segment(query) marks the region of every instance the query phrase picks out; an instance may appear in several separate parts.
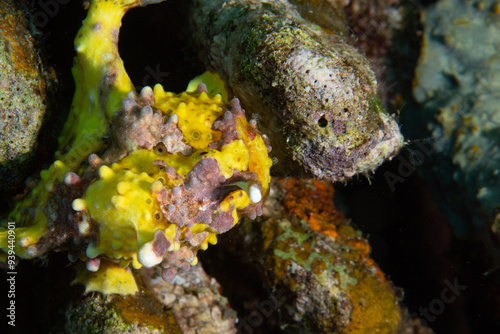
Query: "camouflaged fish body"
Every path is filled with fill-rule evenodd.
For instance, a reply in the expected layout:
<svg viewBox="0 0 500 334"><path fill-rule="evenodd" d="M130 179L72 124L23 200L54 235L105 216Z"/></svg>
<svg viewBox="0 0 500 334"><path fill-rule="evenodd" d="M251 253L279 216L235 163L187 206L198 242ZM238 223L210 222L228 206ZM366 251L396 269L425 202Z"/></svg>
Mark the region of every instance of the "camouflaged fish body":
<svg viewBox="0 0 500 334"><path fill-rule="evenodd" d="M227 82L244 107L256 117L273 144L273 154L279 161L277 169L284 174L295 174L300 173L326 180L341 181L360 173L366 173L375 169L385 160L394 156L404 143L396 121L384 111L377 95L377 82L368 60L353 47L347 43L341 15L330 17L330 22L312 12L311 16L318 18L317 23L312 23L301 16L306 11L303 2L296 0L297 6L284 0L264 1L239 0L231 1L209 1L195 0L192 8L191 19L192 35L205 65L211 70L218 72Z"/></svg>

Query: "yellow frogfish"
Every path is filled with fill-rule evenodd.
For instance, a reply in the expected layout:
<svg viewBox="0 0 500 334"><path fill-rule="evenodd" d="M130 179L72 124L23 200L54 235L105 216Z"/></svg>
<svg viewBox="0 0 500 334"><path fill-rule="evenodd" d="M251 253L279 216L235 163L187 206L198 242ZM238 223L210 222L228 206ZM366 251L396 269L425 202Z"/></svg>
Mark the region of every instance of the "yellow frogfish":
<svg viewBox="0 0 500 334"><path fill-rule="evenodd" d="M186 270L197 262L197 251L217 242L217 235L231 229L243 214L253 218L262 213L262 202L269 190L271 160L268 155L270 148L265 137L257 130L255 122L248 122L238 100L227 101L225 91L214 86L217 78L207 81L210 91L221 94L209 94L202 79L196 79L186 92L179 94L165 92L161 85L143 88L140 93L136 93L118 52L118 37L122 17L128 9L162 1L158 0L91 0L88 13L75 40L76 57L73 72L76 84L76 90L69 116L60 138L56 161L40 174L40 181L15 207L0 231L1 260L13 266L15 256L27 259L43 256L51 250L66 250L70 260L85 263L75 281L86 285L86 291L99 291L105 293L131 294L138 290L131 268L161 267L163 280L171 281L179 270Z"/></svg>

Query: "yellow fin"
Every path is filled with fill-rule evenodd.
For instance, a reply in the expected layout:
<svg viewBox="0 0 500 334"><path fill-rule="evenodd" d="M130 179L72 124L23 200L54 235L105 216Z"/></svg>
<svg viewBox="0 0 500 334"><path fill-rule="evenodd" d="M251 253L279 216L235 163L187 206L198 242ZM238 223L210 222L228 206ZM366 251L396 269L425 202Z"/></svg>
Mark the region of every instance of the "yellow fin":
<svg viewBox="0 0 500 334"><path fill-rule="evenodd" d="M190 81L187 87L186 92L194 92L198 87L201 82L206 85L208 93L213 96L220 94L224 103L228 103L229 92L225 82L218 73L208 71L196 77Z"/></svg>
<svg viewBox="0 0 500 334"><path fill-rule="evenodd" d="M118 264L105 260L101 260L101 263L97 272L91 272L86 269L84 265L79 266L77 276L71 284L75 284L79 283L85 285L86 288L85 293L92 291L97 291L106 294L116 294L125 295L134 294L139 291L134 277L133 276L130 268L123 268Z"/></svg>

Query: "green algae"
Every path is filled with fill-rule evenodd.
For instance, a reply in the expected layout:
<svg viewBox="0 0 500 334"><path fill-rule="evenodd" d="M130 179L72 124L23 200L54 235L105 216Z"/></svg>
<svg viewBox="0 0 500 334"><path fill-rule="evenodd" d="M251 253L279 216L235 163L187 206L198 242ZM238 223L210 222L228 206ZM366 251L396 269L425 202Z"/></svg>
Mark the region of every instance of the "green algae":
<svg viewBox="0 0 500 334"><path fill-rule="evenodd" d="M317 281L321 283L325 281L325 275L331 274L333 271L337 272L339 276L340 286L342 290L347 290L348 284L355 285L357 284L357 279L348 275L347 272L347 265L343 264L333 264L337 258L334 253L326 255L312 251L305 257L301 254L297 254L296 250L301 248L305 242L311 239L315 235L312 233L301 233L294 230L290 222L286 220L282 220L277 224L284 231L276 237L276 241L281 242L287 241L286 242L289 246L288 252L278 248L274 248L273 252L274 255L284 260L292 260L309 272L313 270L313 262L317 260L324 264L326 269L326 273L320 271L319 273L315 272L314 274ZM310 246L311 250L316 248L316 240L312 240ZM291 244L289 239L295 239L298 244ZM307 224L305 221L301 221L302 225Z"/></svg>

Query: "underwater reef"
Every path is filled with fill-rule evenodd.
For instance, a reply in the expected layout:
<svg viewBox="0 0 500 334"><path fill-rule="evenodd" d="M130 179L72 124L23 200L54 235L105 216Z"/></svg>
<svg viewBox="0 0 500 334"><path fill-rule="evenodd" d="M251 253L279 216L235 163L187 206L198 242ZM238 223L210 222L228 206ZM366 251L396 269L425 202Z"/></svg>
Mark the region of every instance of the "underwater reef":
<svg viewBox="0 0 500 334"><path fill-rule="evenodd" d="M17 270L16 301L18 320L26 314L36 314L29 323L16 322L19 332L112 333L429 333L454 332L468 334L492 324L498 311L494 266L479 279L463 269L465 251L475 265L482 253L468 246L457 252L451 227L477 225L495 232L495 187L494 107L476 115L481 102L467 104L466 117L456 112L454 92L467 92L467 101L488 95L477 86L472 93L466 86L478 78L478 68L460 67L463 41L453 44L454 37L472 26L462 17L447 16L451 0L428 6L400 1L338 0L205 1L157 0L93 0L60 3L47 28L29 25L32 34L47 38L47 53L74 60L72 71L76 88L52 163L31 171L25 189L11 199L16 203L1 216L0 241L2 269ZM430 128L436 146L426 163L432 167L402 178L400 169L408 152L411 158L419 127ZM480 15L480 25L496 26L497 3L475 2L456 6L465 15ZM73 37L75 53L61 51L51 35L60 21L79 31ZM411 63L418 55L418 15L422 10L423 44L413 88ZM465 155L471 141L477 140L478 159ZM403 110L404 124L390 112L403 107L407 98L411 107ZM474 300L484 301L482 314L469 311ZM402 182L395 185L387 182L386 175L397 172ZM450 281L461 290L448 299ZM495 240L490 239L488 257L495 254ZM40 7L24 14L29 22ZM493 89L485 100L494 103ZM419 104L412 105L411 92ZM405 42L405 33L415 34ZM440 201L439 193L450 194ZM473 319L481 317L482 327ZM413 223L422 230L408 228Z"/></svg>
<svg viewBox="0 0 500 334"><path fill-rule="evenodd" d="M220 294L220 284L205 273L200 264L194 266L188 271L180 272L171 283L165 282L159 274L153 269L141 269L139 273L139 280L143 291L135 296L126 296L114 294L108 295L97 295L89 294L77 303L72 303L65 313L66 320L65 327L68 332L73 333L163 333L236 333L236 313L230 306L226 298Z"/></svg>
<svg viewBox="0 0 500 334"><path fill-rule="evenodd" d="M162 266L165 281L171 281L179 269L187 270L198 262L196 252L216 243L216 235L232 228L243 214L253 218L262 214L261 204L269 190L271 159L267 156L271 150L268 137L260 135L255 120L247 123L238 99L228 100L228 93L222 80L217 74L208 73L192 82L184 94L167 93L159 83L153 89L146 86L137 94L119 56L118 39L122 16L131 8L161 2L156 0L127 0L111 2L95 0L88 3L88 13L75 39L76 56L73 71L76 89L69 115L60 138L55 163L40 173L41 179L15 207L8 217L9 224L17 224L16 229L6 228L0 235L0 247L4 252L2 258L12 266L14 257L31 258L39 257L54 249L67 251L70 261L84 260L87 271L82 270L75 282L84 284L87 291L128 294L138 291L129 268ZM366 135L351 134L350 129L332 134L327 126L327 133L339 155L326 158L334 164L344 159L350 165L330 174L335 181L371 170L396 152L403 141L395 122L376 103L375 80L372 75L364 84L357 81L365 76L350 74L351 65L344 66L348 74L336 73L341 68L339 56L318 53L317 61L333 60L328 80L335 86L347 76L363 86L346 87L354 102L363 101L357 92L367 92L368 96L357 109L366 116L355 114L349 124L371 122L383 127L368 130ZM248 13L248 22L268 22L264 19L274 13L269 6L242 2L240 6L224 6L225 10L216 10L220 4L214 2L210 8L194 3L194 8L221 14L221 19L239 16L232 11ZM310 69L293 76L291 72L275 74L282 78L315 76L318 70ZM301 124L313 116L299 116L303 108L292 107L294 122ZM361 69L369 66L361 55L350 53L344 59L356 59ZM269 34L265 25L253 27L260 39ZM291 22L281 28L284 35L270 40L281 41L295 23ZM208 32L205 40L220 39L223 32ZM352 49L339 38L339 53ZM304 32L290 33L299 37L315 34L304 27ZM282 47L271 43L269 59ZM297 101L310 94L300 91L291 99ZM327 45L311 40L316 49L329 49ZM276 2L276 10L286 10L288 3ZM227 78L230 86L236 89L234 74ZM306 36L294 42L306 46ZM355 137L356 144L340 143ZM277 59L275 64L288 64L286 59ZM246 97L243 102L253 109L253 104ZM268 69L262 68L251 73L267 73ZM313 149L315 155L322 156L322 149ZM357 147L363 147L364 153L354 152ZM233 25L230 21L218 26ZM275 19L287 16L284 12ZM209 21L202 26L212 26Z"/></svg>

